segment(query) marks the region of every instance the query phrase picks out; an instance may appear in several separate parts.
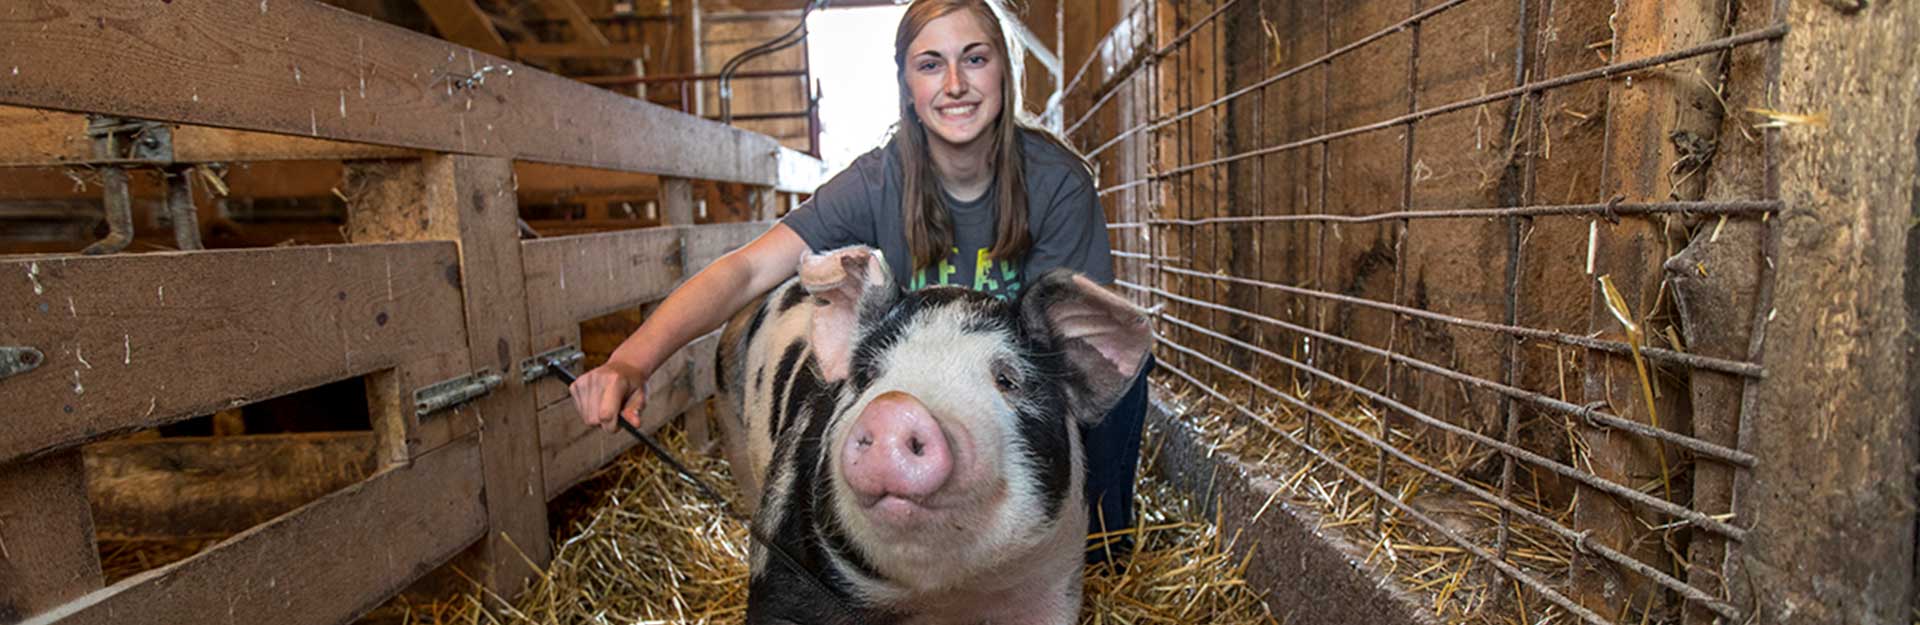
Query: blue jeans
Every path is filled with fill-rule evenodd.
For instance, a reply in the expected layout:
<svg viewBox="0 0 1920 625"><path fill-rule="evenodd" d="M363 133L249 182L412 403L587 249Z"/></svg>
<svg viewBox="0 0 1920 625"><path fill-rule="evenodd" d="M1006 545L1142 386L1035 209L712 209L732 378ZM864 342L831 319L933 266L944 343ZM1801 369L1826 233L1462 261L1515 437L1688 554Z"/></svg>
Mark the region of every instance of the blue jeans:
<svg viewBox="0 0 1920 625"><path fill-rule="evenodd" d="M1089 535L1133 527L1133 503L1147 403L1147 375L1154 367L1154 358L1149 355L1128 391L1099 424L1081 429L1087 473L1086 487L1089 509ZM1106 561L1109 550L1115 555L1123 555L1132 549L1131 537L1122 537L1105 548L1091 549L1086 556L1089 564ZM1090 546L1098 543L1090 540Z"/></svg>

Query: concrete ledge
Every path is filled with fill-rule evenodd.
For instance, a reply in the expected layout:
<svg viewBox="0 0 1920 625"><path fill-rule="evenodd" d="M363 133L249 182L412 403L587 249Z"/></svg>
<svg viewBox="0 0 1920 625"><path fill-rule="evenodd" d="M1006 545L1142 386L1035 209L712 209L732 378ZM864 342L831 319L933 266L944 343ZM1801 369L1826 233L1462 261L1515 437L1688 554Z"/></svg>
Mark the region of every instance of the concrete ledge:
<svg viewBox="0 0 1920 625"><path fill-rule="evenodd" d="M1296 625L1362 624L1367 625L1437 625L1433 615L1395 582L1363 562L1366 551L1332 532L1321 532L1319 514L1280 498L1267 505L1280 483L1262 475L1236 456L1209 448L1198 430L1177 417L1176 409L1156 395L1151 398L1147 424L1161 449L1153 472L1201 502L1208 514L1222 518L1221 535L1231 537L1240 532L1235 548L1241 552L1250 547L1257 549L1246 573L1248 586L1261 593L1280 622ZM1267 506L1256 523L1251 518Z"/></svg>

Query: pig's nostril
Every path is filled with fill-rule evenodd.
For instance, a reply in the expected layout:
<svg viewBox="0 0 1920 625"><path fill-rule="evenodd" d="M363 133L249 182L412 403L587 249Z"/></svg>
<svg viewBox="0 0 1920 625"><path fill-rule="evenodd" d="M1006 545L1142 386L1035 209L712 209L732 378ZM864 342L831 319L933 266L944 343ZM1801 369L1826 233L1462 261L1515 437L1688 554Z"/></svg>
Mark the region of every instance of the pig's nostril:
<svg viewBox="0 0 1920 625"><path fill-rule="evenodd" d="M872 440L870 436L863 436L858 440L858 444L862 447L869 447L873 444Z"/></svg>
<svg viewBox="0 0 1920 625"><path fill-rule="evenodd" d="M912 437L909 443L911 453L916 456L922 456L925 446L918 436Z"/></svg>

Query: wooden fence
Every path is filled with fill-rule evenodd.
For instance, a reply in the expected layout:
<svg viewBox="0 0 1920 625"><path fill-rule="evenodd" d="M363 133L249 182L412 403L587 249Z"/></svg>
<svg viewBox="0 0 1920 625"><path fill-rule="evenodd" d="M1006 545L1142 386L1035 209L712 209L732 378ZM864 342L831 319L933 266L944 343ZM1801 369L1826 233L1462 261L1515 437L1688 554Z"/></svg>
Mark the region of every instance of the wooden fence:
<svg viewBox="0 0 1920 625"><path fill-rule="evenodd" d="M345 161L346 244L92 256L0 256L0 345L37 349L34 368L0 380L0 622L64 623L349 622L450 560L497 592L517 590L550 556L546 502L630 446L631 438L582 427L559 381L521 379L520 364L535 354L581 344L582 321L660 299L687 276L766 229L767 222L696 226L686 180L712 180L789 193L809 193L822 176L820 164L767 138L666 110L307 0L160 2L53 0L18 5L0 25L0 104L52 110L0 128L0 165L64 167L89 157L66 124L87 113L181 124L173 138L175 163L324 158ZM517 160L661 175L663 227L523 240L516 221ZM229 442L160 440L94 442L357 377L366 383L371 433L235 437ZM187 518L200 509L245 510L299 486L318 495L271 519L201 518L193 523L241 531L191 558L104 586L95 528L139 522L141 517ZM191 497L140 500L96 517L87 482L134 499L154 485L128 476L172 453L247 458L244 470L199 479ZM696 342L656 373L649 410L664 419L711 395L711 338ZM491 391L445 410L419 415L415 396L432 384L465 376L500 379ZM267 479L292 483L270 495L233 487Z"/></svg>

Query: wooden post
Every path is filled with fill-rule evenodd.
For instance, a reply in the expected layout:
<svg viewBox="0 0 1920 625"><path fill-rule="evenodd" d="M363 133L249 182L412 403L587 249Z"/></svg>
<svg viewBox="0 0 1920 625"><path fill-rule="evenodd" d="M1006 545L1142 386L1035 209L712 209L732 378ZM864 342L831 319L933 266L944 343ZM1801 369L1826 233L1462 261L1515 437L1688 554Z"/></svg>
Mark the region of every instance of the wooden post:
<svg viewBox="0 0 1920 625"><path fill-rule="evenodd" d="M1920 430L1916 337L1920 335L1920 232L1914 228L1920 213L1920 119L1920 52L1910 43L1920 36L1920 5L1910 2L1804 2L1785 7L1790 33L1780 45L1779 86L1766 108L1829 117L1822 123L1790 123L1777 131L1777 186L1785 210L1770 221L1777 242L1770 258L1778 278L1772 307L1758 312L1765 323L1762 362L1767 375L1740 429L1741 447L1760 459L1736 484L1736 523L1754 527L1749 539L1730 559L1731 603L1751 607L1758 623L1909 623L1915 583L1915 467ZM1746 123L1766 121L1747 112Z"/></svg>
<svg viewBox="0 0 1920 625"><path fill-rule="evenodd" d="M695 221L695 204L692 181L684 178L662 177L660 187L660 224L670 226L694 225Z"/></svg>
<svg viewBox="0 0 1920 625"><path fill-rule="evenodd" d="M95 540L94 525L84 483L84 469L80 451L70 450L42 458L0 467L0 622L13 623L103 587L103 577Z"/></svg>
<svg viewBox="0 0 1920 625"><path fill-rule="evenodd" d="M1673 136L1715 136L1719 120L1719 105L1697 76L1717 76L1718 56L1708 55L1612 81L1609 92L1601 200L1620 199L1627 202L1666 202L1686 186L1674 164L1680 157ZM1628 308L1624 313L1645 333L1641 345L1660 345L1652 336L1664 335L1665 323L1655 328L1649 320L1659 318L1672 299L1663 296L1663 264L1682 225L1665 216L1622 218L1616 223L1597 222L1591 250L1589 329L1615 338L1628 339L1598 280L1608 276ZM1615 14L1614 60L1637 59L1691 46L1718 37L1726 28L1725 3L1706 0L1637 0L1621 4ZM1691 507L1686 463L1678 448L1630 434L1588 427L1581 430L1588 457L1573 462L1589 466L1599 478L1634 488L1653 482L1651 495ZM1668 387L1661 372L1648 363L1644 381L1633 359L1596 354L1584 380L1586 399L1605 402L1610 413L1672 431L1690 432L1691 418L1678 390ZM1648 531L1671 520L1639 509L1595 490L1583 488L1573 518L1575 530L1592 532L1594 539L1682 578L1671 555L1678 550L1678 530ZM1573 571L1575 600L1601 614L1641 614L1650 608L1658 613L1674 607L1648 598L1659 590L1644 577L1625 573L1597 558L1579 558Z"/></svg>
<svg viewBox="0 0 1920 625"><path fill-rule="evenodd" d="M356 190L350 205L348 233L353 241L447 239L459 241L461 253L459 277L466 309L468 366L501 374L504 382L485 397L438 415L429 415L419 428L426 431L433 422L446 422L455 436L474 426L479 429L489 530L479 544L456 563L501 596L513 596L536 572L527 565L542 566L550 559L538 428L532 391L518 380L517 362L531 355L515 198L510 161L496 157L436 156L422 160L357 163L349 166L347 187ZM410 419L412 391L437 380L403 373L397 389L400 412ZM394 421L396 405L374 406L375 421Z"/></svg>

